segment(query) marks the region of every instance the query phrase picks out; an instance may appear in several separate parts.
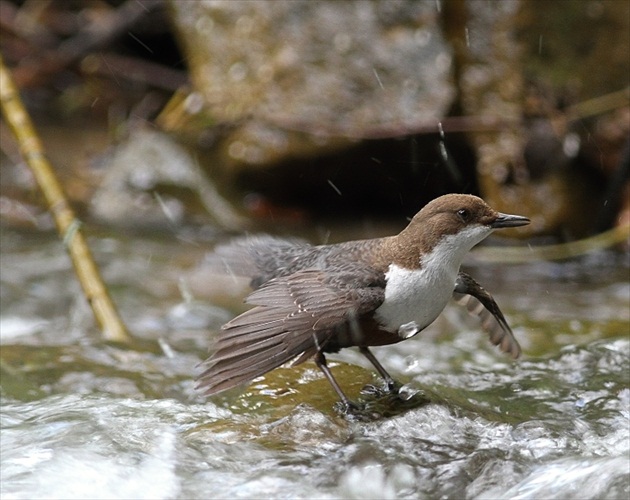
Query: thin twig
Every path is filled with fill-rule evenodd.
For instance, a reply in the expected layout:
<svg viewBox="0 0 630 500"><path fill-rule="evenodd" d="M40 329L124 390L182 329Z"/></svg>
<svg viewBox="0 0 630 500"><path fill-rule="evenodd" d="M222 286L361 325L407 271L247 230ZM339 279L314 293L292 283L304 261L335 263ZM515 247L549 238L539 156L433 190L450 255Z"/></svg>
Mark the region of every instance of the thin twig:
<svg viewBox="0 0 630 500"><path fill-rule="evenodd" d="M190 83L186 72L138 58L134 58L113 53L98 52L86 57L80 65L81 71L85 74L98 75L115 79L120 78L152 86L152 87L173 92Z"/></svg>
<svg viewBox="0 0 630 500"><path fill-rule="evenodd" d="M577 257L614 246L628 240L630 236L630 226L624 225L615 227L602 233L579 240L571 242L541 246L497 247L483 247L475 249L472 253L476 261L510 263L521 263L545 260L562 260Z"/></svg>
<svg viewBox="0 0 630 500"><path fill-rule="evenodd" d="M103 332L104 338L109 341L122 342L129 342L131 339L113 303L101 278L86 241L81 231L80 222L75 216L50 164L46 158L41 142L23 105L9 72L0 55L0 103L4 116L18 143L22 156L31 169L38 184L43 193L56 224L59 233L69 253L83 291Z"/></svg>

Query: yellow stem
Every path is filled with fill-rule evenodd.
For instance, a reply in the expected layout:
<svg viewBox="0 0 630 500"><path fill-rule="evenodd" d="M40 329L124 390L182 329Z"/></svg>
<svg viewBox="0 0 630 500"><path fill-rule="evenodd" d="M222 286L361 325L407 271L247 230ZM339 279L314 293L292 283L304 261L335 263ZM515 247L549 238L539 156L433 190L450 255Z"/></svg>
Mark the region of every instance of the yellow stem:
<svg viewBox="0 0 630 500"><path fill-rule="evenodd" d="M50 164L46 158L41 142L22 103L11 76L0 54L0 103L4 116L18 143L21 154L32 171L37 182L44 195L48 206L54 218L57 229L69 253L83 291L106 340L118 342L129 342L131 339L114 305L102 280L87 243L80 228L80 222L76 217Z"/></svg>

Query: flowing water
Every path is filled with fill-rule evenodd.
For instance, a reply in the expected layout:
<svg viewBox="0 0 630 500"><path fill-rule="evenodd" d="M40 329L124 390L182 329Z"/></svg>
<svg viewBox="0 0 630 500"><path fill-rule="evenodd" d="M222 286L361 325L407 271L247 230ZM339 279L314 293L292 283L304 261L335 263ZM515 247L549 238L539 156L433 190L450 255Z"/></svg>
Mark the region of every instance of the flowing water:
<svg viewBox="0 0 630 500"><path fill-rule="evenodd" d="M179 241L103 236L91 242L105 278L135 340L129 347L102 343L60 242L54 236L3 230L0 240L2 253L0 291L1 377L0 496L4 499L61 498L524 498L627 498L630 494L630 293L628 255L604 252L570 262L471 266L467 270L496 296L523 347L525 356L516 363L504 357L487 340L476 322L454 304L427 330L398 345L374 349L376 356L404 386L402 401L365 386L381 383L359 355L350 349L335 356L330 366L349 395L367 405L369 418L344 418L334 409L335 395L312 363L276 370L247 387L207 400L194 391L195 366L205 357L211 337L224 322L243 309L244 287L208 276L202 267L206 246Z"/></svg>

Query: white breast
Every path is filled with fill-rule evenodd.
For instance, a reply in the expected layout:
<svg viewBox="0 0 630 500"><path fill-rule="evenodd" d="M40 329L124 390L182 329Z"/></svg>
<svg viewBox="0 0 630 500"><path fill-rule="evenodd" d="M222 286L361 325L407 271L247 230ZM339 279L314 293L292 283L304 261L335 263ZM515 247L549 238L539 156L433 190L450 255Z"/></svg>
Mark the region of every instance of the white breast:
<svg viewBox="0 0 630 500"><path fill-rule="evenodd" d="M385 301L376 311L377 318L387 330L398 333L404 338L408 338L433 322L442 311L452 296L454 286L462 260L468 250L489 234L490 230L477 226L453 235L447 236L428 254L421 260L419 269L408 269L391 264L386 276Z"/></svg>
<svg viewBox="0 0 630 500"><path fill-rule="evenodd" d="M376 310L377 318L388 331L399 332L405 338L412 336L412 331L418 332L435 320L445 307L452 294L457 273L447 272L435 272L431 269L410 270L391 264L386 276L387 282L385 290L385 299L382 305Z"/></svg>

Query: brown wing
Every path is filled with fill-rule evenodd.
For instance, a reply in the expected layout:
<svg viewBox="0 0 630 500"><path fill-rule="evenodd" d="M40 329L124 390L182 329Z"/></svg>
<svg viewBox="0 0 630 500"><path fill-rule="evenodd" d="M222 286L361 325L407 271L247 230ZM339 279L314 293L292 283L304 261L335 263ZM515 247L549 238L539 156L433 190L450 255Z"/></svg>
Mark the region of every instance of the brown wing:
<svg viewBox="0 0 630 500"><path fill-rule="evenodd" d="M470 313L478 316L481 320L482 328L489 334L490 340L494 345L500 346L501 351L509 354L515 359L519 357L521 353L521 348L499 307L492 296L484 289L471 277L465 273L460 272L456 281L455 289L453 294L456 301L465 306Z"/></svg>
<svg viewBox="0 0 630 500"><path fill-rule="evenodd" d="M201 365L206 369L198 378L197 388L202 389L208 396L231 388L253 379L297 357L302 361L321 350L336 331L363 314L375 310L384 300L384 277L382 273L360 266L349 265L344 268L344 273L331 273L318 270L306 270L268 281L247 297L246 302L256 306L224 325L216 341L213 354ZM351 277L353 286L347 285Z"/></svg>

